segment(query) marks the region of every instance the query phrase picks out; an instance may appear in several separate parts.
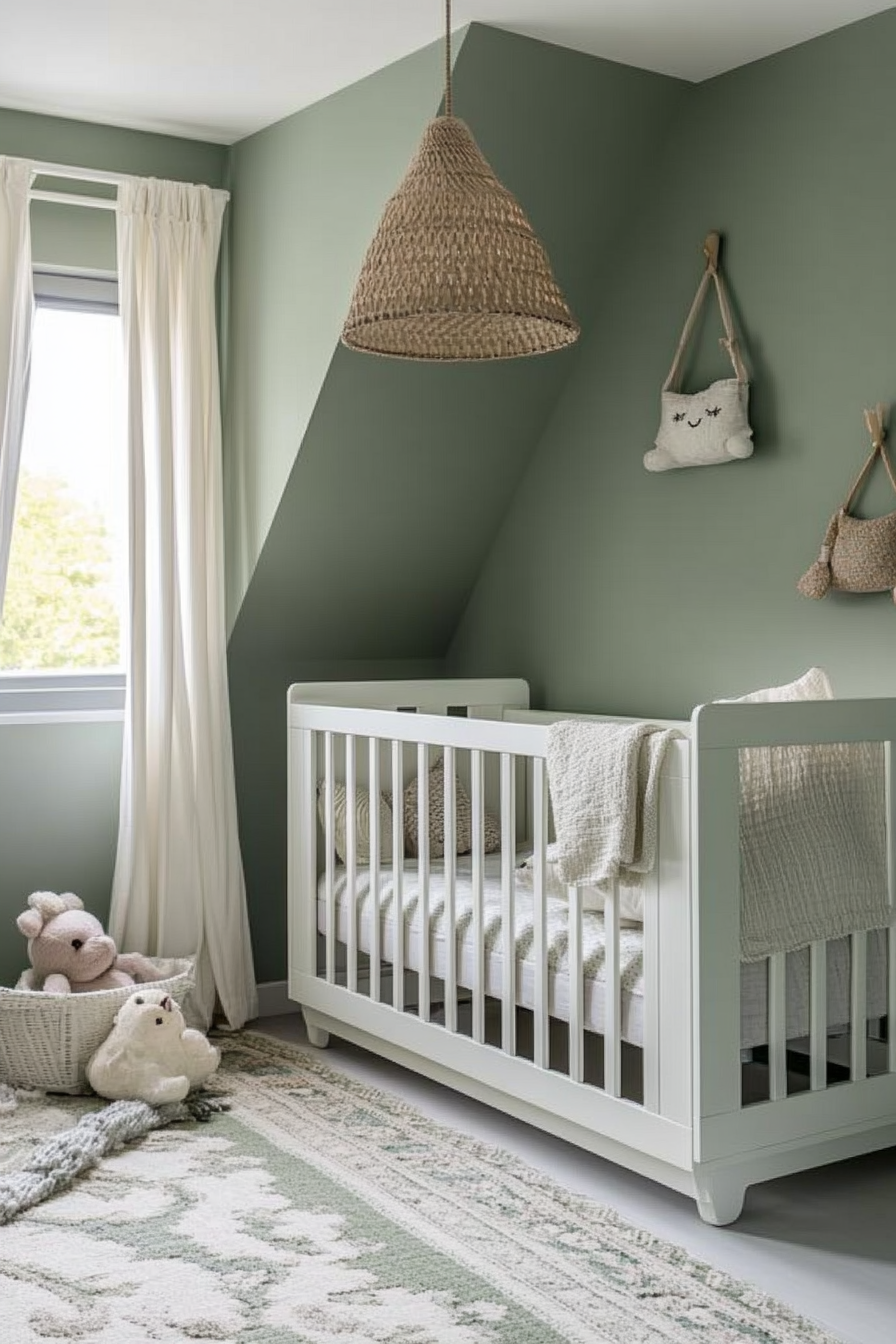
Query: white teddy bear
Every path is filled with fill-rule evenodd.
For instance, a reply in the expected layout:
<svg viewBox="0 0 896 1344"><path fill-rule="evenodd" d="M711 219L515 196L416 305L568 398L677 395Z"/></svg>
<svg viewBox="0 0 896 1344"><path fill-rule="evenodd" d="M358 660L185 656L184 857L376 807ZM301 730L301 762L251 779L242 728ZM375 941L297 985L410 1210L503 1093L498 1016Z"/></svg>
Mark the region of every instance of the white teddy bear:
<svg viewBox="0 0 896 1344"><path fill-rule="evenodd" d="M220 1064L220 1053L201 1032L187 1027L177 1003L163 991L146 988L130 996L118 1011L110 1034L90 1059L86 1071L89 1084L99 1095L111 1100L134 1099L157 1105L183 1100L192 1088L205 1081Z"/></svg>

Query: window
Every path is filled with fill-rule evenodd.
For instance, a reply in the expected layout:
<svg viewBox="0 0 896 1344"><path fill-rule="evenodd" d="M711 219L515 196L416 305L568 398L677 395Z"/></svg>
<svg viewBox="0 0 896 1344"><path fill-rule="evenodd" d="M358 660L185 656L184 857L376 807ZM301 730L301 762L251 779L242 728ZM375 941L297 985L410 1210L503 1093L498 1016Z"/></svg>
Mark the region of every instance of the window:
<svg viewBox="0 0 896 1344"><path fill-rule="evenodd" d="M0 672L49 674L122 671L122 643L127 557L126 456L124 430L124 382L116 282L106 277L35 273L35 313L30 384L5 601L0 631Z"/></svg>

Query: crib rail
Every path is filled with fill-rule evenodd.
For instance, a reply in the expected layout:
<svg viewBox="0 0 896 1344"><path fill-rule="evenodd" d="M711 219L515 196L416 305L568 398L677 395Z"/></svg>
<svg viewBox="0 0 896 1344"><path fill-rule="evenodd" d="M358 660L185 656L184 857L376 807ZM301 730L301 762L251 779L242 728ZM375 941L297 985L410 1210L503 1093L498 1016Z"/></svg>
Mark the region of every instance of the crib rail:
<svg viewBox="0 0 896 1344"><path fill-rule="evenodd" d="M301 814L290 864L303 891L296 956L321 993L326 985L345 990L372 1011L385 1007L427 1026L439 1025L462 1046L482 1049L486 1074L500 1055L541 1075L532 1093L556 1109L558 1084L581 1089L583 1098L605 1097L674 1123L676 1161L686 1165L687 1045L670 1026L667 1058L663 1065L659 943L662 936L656 881L648 884L643 942L643 1037L636 1048L626 1044L618 888L609 892L604 910L605 972L601 981L585 979L585 914L580 890L566 889L566 919L559 942L556 910L549 921L547 848L551 831L546 765L547 724L490 718L449 716L301 702L291 704L291 808ZM364 838L346 823L343 868L336 858L337 787L344 786L345 817L355 817L362 788L373 798L384 792L392 801L391 855L383 858L385 839L379 808L371 804ZM524 840L531 851L531 957L524 961L515 940L521 901L516 870ZM431 771L437 755L442 761L444 857L438 860L431 852ZM490 813L500 828L498 892L486 906L485 814ZM457 856L459 779L470 801L471 841L461 883ZM666 930L687 953L687 892L682 885L682 902L666 911ZM687 966L676 989L666 980L665 999L680 998L668 1022L686 1012ZM675 811L687 789L672 790L667 826L687 835L687 818ZM435 938L420 933L433 927L434 883L442 906L438 965ZM405 817L416 821L417 853L408 855ZM399 914L409 898L416 902L413 933ZM501 929L489 944L486 924L498 905ZM318 868L321 872L323 920L318 919ZM565 967L553 963L565 940ZM615 1126L623 1139L627 1123L620 1117ZM363 884L360 902L346 896ZM408 786L416 804L407 813ZM499 969L488 959L500 951ZM323 953L317 954L319 921Z"/></svg>
<svg viewBox="0 0 896 1344"><path fill-rule="evenodd" d="M708 706L696 711L688 740L672 742L662 770L657 864L644 886L642 1015L633 1051L620 889L610 889L604 908L605 951L602 977L585 973L592 919L584 889L567 888L559 923L546 850L552 826L545 768L550 715L529 712L521 683L346 683L291 688L289 714L289 826L290 997L303 1004L312 1042L321 1045L330 1030L694 1196L712 1223L736 1219L746 1184L896 1142L896 806L890 771L896 726L893 701ZM807 976L781 951L747 968L741 963L740 753L743 748L857 742L884 743L890 918L883 930L847 929L846 945L818 940L804 950ZM760 1024L748 1050L741 986L745 974L765 976ZM796 985L805 986L804 1039L792 1039L792 1000ZM470 853L458 859L457 839L465 810L457 779L470 800ZM521 888L516 871L524 842L533 848L531 887ZM498 821L501 843L497 860L484 853L488 813ZM522 957L515 931L531 910L532 957ZM353 825L362 789L374 799L363 833ZM847 994L828 971L834 956L846 957ZM343 800L347 817L341 863L335 849ZM764 1071L765 1093L753 1097L744 1083ZM383 792L393 800L389 827L376 801ZM559 926L566 942L568 972L555 938ZM794 1054L801 1055L802 1082L794 1083Z"/></svg>

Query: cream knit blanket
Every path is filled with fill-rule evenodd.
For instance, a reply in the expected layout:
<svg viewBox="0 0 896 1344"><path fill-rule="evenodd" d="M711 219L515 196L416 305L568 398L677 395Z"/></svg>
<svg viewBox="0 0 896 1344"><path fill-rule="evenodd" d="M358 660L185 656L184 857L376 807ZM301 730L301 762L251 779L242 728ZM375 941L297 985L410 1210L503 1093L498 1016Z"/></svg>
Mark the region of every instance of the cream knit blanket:
<svg viewBox="0 0 896 1344"><path fill-rule="evenodd" d="M833 744L742 749L740 756L741 957L748 962L889 924L883 748L877 744ZM606 886L617 878L634 887L655 864L658 783L663 754L677 732L646 723L627 724L565 720L549 726L547 760L556 842L547 848L563 884ZM831 686L823 673L814 668L796 683L743 697L742 703L832 698Z"/></svg>
<svg viewBox="0 0 896 1344"><path fill-rule="evenodd" d="M636 886L655 863L657 828L657 800L660 770L667 744L680 733L648 723L629 724L564 720L551 724L548 731L547 766L556 840L548 849L548 857L557 860L559 878L565 883L605 886L617 878Z"/></svg>

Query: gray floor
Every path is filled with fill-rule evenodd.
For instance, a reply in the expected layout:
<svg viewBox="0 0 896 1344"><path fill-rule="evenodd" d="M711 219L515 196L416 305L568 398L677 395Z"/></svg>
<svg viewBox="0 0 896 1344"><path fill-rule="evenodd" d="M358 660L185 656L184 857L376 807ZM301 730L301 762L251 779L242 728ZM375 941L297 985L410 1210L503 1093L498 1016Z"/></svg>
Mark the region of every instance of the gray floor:
<svg viewBox="0 0 896 1344"><path fill-rule="evenodd" d="M566 1187L618 1210L626 1218L786 1303L849 1344L896 1344L896 1148L750 1188L742 1218L730 1228L718 1229L703 1225L691 1200L335 1038L326 1052L327 1063L367 1083L397 1094L435 1120L510 1151ZM263 1019L252 1026L284 1039L307 1046L300 1014Z"/></svg>

